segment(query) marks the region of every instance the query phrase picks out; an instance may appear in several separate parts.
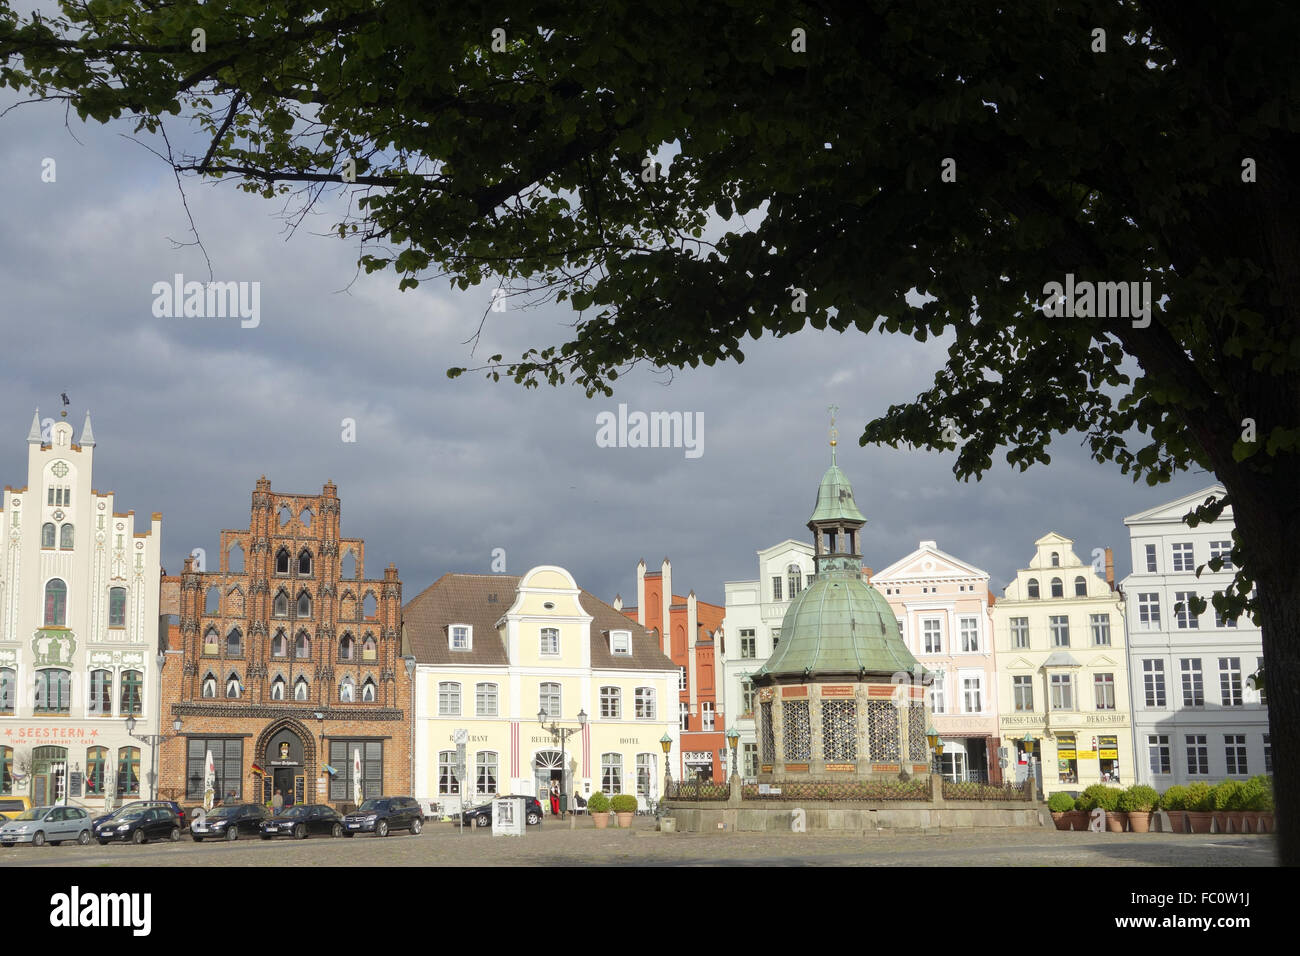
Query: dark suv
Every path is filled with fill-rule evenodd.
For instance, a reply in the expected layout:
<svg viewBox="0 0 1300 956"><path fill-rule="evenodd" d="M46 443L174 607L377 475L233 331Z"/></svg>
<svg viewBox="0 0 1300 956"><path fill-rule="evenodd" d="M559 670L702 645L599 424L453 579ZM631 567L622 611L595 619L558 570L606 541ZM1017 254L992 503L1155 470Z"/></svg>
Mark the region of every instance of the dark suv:
<svg viewBox="0 0 1300 956"><path fill-rule="evenodd" d="M418 835L422 830L423 810L413 797L380 797L367 800L356 810L344 816L344 835L350 838L359 832L373 832L376 836L385 837L393 829L408 829L412 835Z"/></svg>

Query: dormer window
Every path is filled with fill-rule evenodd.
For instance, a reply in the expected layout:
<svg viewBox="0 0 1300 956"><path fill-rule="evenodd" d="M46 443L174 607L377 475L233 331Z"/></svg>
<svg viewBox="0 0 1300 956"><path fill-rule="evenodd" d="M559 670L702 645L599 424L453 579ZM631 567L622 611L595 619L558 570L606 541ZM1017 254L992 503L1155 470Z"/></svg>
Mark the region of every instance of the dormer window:
<svg viewBox="0 0 1300 956"><path fill-rule="evenodd" d="M619 630L609 632L610 649L612 654L623 656L630 656L631 652L631 631L626 631Z"/></svg>
<svg viewBox="0 0 1300 956"><path fill-rule="evenodd" d="M1050 556L1050 562L1052 567L1060 567L1060 557L1058 552L1052 552Z"/></svg>
<svg viewBox="0 0 1300 956"><path fill-rule="evenodd" d="M449 650L467 651L472 649L472 627L464 624L454 624L449 627Z"/></svg>
<svg viewBox="0 0 1300 956"><path fill-rule="evenodd" d="M540 654L550 656L559 654L559 630L556 628L542 628L540 631L540 646L539 650Z"/></svg>

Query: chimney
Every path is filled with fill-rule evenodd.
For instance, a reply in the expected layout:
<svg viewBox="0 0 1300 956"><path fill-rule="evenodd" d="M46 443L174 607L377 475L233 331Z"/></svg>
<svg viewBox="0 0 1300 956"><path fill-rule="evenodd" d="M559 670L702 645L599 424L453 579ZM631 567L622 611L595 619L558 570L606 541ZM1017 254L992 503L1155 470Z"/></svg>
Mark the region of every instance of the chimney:
<svg viewBox="0 0 1300 956"><path fill-rule="evenodd" d="M1105 556L1105 574L1106 580L1112 593L1115 589L1114 563L1112 548L1108 547L1104 548Z"/></svg>

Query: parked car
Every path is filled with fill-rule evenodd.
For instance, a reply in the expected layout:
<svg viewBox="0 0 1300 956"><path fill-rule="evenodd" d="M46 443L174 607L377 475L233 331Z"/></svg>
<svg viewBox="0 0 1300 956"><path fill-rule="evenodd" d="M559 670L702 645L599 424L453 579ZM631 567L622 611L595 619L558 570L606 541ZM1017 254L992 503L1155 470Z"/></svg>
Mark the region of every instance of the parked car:
<svg viewBox="0 0 1300 956"><path fill-rule="evenodd" d="M189 829L194 842L201 842L206 838L223 838L229 841L237 840L241 832L248 834L259 834L262 822L270 817L269 811L261 804L232 804L221 806L207 812L202 819L194 818Z"/></svg>
<svg viewBox="0 0 1300 956"><path fill-rule="evenodd" d="M0 824L5 820L12 819L31 808L31 801L29 797L23 796L5 796L0 798Z"/></svg>
<svg viewBox="0 0 1300 956"><path fill-rule="evenodd" d="M140 800L128 802L111 813L98 816L92 822L92 827L96 829L104 822L125 810L147 807L163 807L169 809L177 817L179 826L183 833L187 828L188 822L186 811L177 803L173 801L153 800Z"/></svg>
<svg viewBox="0 0 1300 956"><path fill-rule="evenodd" d="M125 807L96 826L95 835L99 843L104 846L113 841L132 842L138 845L146 843L152 839L168 839L175 843L181 839L180 820L168 806L155 804L147 806Z"/></svg>
<svg viewBox="0 0 1300 956"><path fill-rule="evenodd" d="M480 827L487 827L492 825L492 802L462 812L462 822L466 825L472 825ZM516 795L509 795L501 799L523 799L525 803L525 820L528 825L540 825L543 817L543 809L541 803L536 797Z"/></svg>
<svg viewBox="0 0 1300 956"><path fill-rule="evenodd" d="M379 797L364 801L358 809L344 816L344 834L349 838L360 832L373 832L376 836L385 837L393 829L408 829L412 835L419 835L422 830L423 810L413 797Z"/></svg>
<svg viewBox="0 0 1300 956"><path fill-rule="evenodd" d="M71 806L46 806L30 808L0 826L0 846L11 847L18 843L30 842L34 846L39 847L49 843L56 846L66 840L74 840L83 845L89 843L91 831L91 819L83 808Z"/></svg>
<svg viewBox="0 0 1300 956"><path fill-rule="evenodd" d="M260 822L261 839L268 840L276 836L290 835L297 839L306 839L311 833L316 833L339 837L344 835L343 817L334 809L326 805L296 805L282 810L279 814Z"/></svg>

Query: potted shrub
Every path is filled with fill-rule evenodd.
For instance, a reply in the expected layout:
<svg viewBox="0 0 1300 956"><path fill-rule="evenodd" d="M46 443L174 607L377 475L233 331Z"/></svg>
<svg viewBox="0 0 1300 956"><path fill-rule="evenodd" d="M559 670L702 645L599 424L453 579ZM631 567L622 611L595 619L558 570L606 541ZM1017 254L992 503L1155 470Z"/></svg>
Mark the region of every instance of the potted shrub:
<svg viewBox="0 0 1300 956"><path fill-rule="evenodd" d="M603 829L608 827L609 821L610 800L602 791L595 791L588 800L587 806L597 828Z"/></svg>
<svg viewBox="0 0 1300 956"><path fill-rule="evenodd" d="M1148 786L1139 784L1130 787L1118 797L1118 808L1127 813L1132 832L1148 833L1151 813L1157 806L1159 799L1159 792Z"/></svg>
<svg viewBox="0 0 1300 956"><path fill-rule="evenodd" d="M1048 808L1058 830L1086 829L1086 814L1075 809L1076 799L1064 792L1055 792L1048 798Z"/></svg>
<svg viewBox="0 0 1300 956"><path fill-rule="evenodd" d="M1214 805L1213 793L1209 785L1203 782L1198 782L1187 786L1186 803L1188 824L1192 833L1204 834L1210 832Z"/></svg>
<svg viewBox="0 0 1300 956"><path fill-rule="evenodd" d="M611 808L617 816L618 826L627 828L632 826L633 817L637 808L637 798L630 794L618 794L611 799L610 804Z"/></svg>
<svg viewBox="0 0 1300 956"><path fill-rule="evenodd" d="M1186 821L1187 799L1188 788L1181 785L1173 785L1161 797L1159 805L1161 809L1167 812L1172 832L1177 833L1187 832Z"/></svg>
<svg viewBox="0 0 1300 956"><path fill-rule="evenodd" d="M1094 784L1085 789L1081 798L1090 816L1093 809L1100 808L1106 812L1106 829L1110 832L1123 832L1127 819L1127 814L1119 811L1118 804L1119 797L1122 792L1119 788L1112 787L1101 784Z"/></svg>
<svg viewBox="0 0 1300 956"><path fill-rule="evenodd" d="M1248 818L1253 824L1252 831L1258 833L1273 832L1273 800L1271 779L1265 775L1258 775L1245 782L1242 787L1241 798Z"/></svg>
<svg viewBox="0 0 1300 956"><path fill-rule="evenodd" d="M1225 780L1212 788L1213 811L1214 819L1220 833L1239 832L1242 823L1241 818L1239 795L1241 782L1233 780Z"/></svg>

